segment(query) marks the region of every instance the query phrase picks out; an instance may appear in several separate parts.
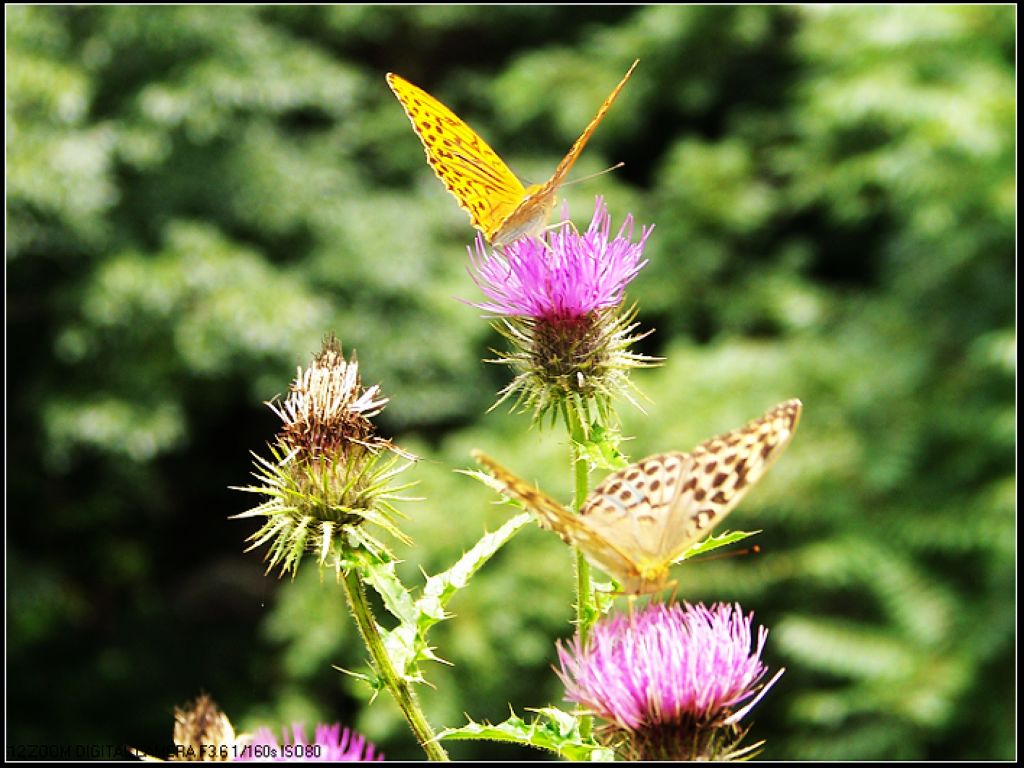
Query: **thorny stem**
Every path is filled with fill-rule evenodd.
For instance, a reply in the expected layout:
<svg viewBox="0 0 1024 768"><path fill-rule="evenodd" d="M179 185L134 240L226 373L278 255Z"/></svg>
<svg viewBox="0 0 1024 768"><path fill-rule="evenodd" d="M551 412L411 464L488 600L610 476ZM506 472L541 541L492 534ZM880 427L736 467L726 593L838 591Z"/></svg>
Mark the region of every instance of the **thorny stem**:
<svg viewBox="0 0 1024 768"><path fill-rule="evenodd" d="M349 568L344 573L343 583L350 608L360 633L369 651L376 672L394 698L411 729L430 761L449 761L449 756L436 740L435 735L420 707L412 690L396 671L386 650L377 624L366 596L365 588L356 568Z"/></svg>
<svg viewBox="0 0 1024 768"><path fill-rule="evenodd" d="M571 459L574 475L574 491L573 510L578 513L589 492L589 471L587 459L581 452L580 447L585 441L585 432L578 413L571 407L566 406L564 410L571 448ZM586 647L589 631L596 614L590 570L590 565L580 549L576 547L576 586L577 594L576 607L577 615L576 620L581 646ZM586 715L580 718L580 733L583 738L589 738L592 732L592 716Z"/></svg>

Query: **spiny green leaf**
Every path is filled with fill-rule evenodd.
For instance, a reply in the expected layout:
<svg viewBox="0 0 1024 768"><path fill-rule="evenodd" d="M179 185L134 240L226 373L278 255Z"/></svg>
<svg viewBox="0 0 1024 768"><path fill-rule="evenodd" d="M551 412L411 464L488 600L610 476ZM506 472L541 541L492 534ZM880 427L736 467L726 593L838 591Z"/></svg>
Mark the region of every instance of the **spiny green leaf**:
<svg viewBox="0 0 1024 768"><path fill-rule="evenodd" d="M406 624L415 623L417 613L412 596L398 577L395 571L396 561L373 558L367 554L363 554L360 558L362 566L361 570L364 578L382 598L388 611L402 623Z"/></svg>
<svg viewBox="0 0 1024 768"><path fill-rule="evenodd" d="M425 683L425 678L419 667L419 662L423 660L436 660L430 648L426 647L424 640L416 631L414 625L401 623L390 631L381 631L383 641L388 655L397 672L407 683Z"/></svg>
<svg viewBox="0 0 1024 768"><path fill-rule="evenodd" d="M742 540L761 532L761 531L746 532L742 531L729 531L718 536L712 535L694 545L689 549L679 558L674 562L680 562L734 543Z"/></svg>
<svg viewBox="0 0 1024 768"><path fill-rule="evenodd" d="M594 598L594 604L599 616L605 616L614 606L616 597L621 593L616 583L612 582L600 582L592 581Z"/></svg>
<svg viewBox="0 0 1024 768"><path fill-rule="evenodd" d="M418 624L420 631L424 634L430 626L449 617L443 608L456 592L467 585L473 574L481 567L517 532L531 519L530 513L523 513L509 520L495 532L486 534L449 569L428 578L421 597L417 600L415 606L418 612Z"/></svg>
<svg viewBox="0 0 1024 768"><path fill-rule="evenodd" d="M489 473L477 470L470 470L460 469L456 472L472 477L503 496L507 498L504 489L504 485ZM522 506L517 501L515 506Z"/></svg>
<svg viewBox="0 0 1024 768"><path fill-rule="evenodd" d="M371 689L372 693L371 701L375 698L379 692L385 688L385 683L377 674L366 674L357 672L335 665L332 667L340 672L363 682Z"/></svg>
<svg viewBox="0 0 1024 768"><path fill-rule="evenodd" d="M420 664L424 661L448 663L434 653L434 648L427 643L427 632L431 626L449 617L444 607L450 598L460 589L466 586L474 573L481 567L520 529L532 518L529 514L523 513L511 519L495 532L486 534L448 570L428 578L421 596L415 600L396 574L395 561L360 551L360 570L364 578L382 598L387 609L400 622L391 630L380 629L386 652L399 675L408 683L426 683Z"/></svg>
<svg viewBox="0 0 1024 768"><path fill-rule="evenodd" d="M610 471L615 471L623 468L628 465L627 457L618 449L623 438L619 430L604 426L598 421L594 421L589 428L586 439L582 441L572 441L578 456L585 458L592 469L600 469Z"/></svg>
<svg viewBox="0 0 1024 768"><path fill-rule="evenodd" d="M508 719L500 724L477 723L470 719L466 726L446 729L438 734L437 739L464 740L481 740L514 743L546 750L573 761L609 761L613 759L612 751L590 738L584 739L579 732L579 719L574 715L555 708L534 710L539 714L532 721L526 722L512 711Z"/></svg>

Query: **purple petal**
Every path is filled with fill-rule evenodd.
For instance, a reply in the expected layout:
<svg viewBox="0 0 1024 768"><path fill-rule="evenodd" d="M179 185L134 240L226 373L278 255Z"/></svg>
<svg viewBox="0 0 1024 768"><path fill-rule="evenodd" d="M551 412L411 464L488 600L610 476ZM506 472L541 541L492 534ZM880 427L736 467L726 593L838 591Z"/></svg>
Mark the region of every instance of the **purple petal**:
<svg viewBox="0 0 1024 768"><path fill-rule="evenodd" d="M581 648L578 637L558 649L561 677L566 686L566 699L583 705L605 719L631 730L689 719L709 722L731 707L749 698L767 670L760 660L768 630L759 627L756 645L752 648L752 614L744 617L740 607L720 604L711 607L653 603L630 617L614 614L593 626L587 648Z"/></svg>
<svg viewBox="0 0 1024 768"><path fill-rule="evenodd" d="M470 304L488 312L508 316L524 316L542 319L571 319L586 315L594 310L617 306L622 301L625 288L647 262L641 258L643 248L653 227L643 228L639 242L633 242L633 217L627 216L616 237L610 239L610 218L603 200L598 197L592 221L586 232L581 234L569 223L541 238L524 237L506 246L503 251L488 251L482 236L478 236L469 253L471 277L489 301Z"/></svg>

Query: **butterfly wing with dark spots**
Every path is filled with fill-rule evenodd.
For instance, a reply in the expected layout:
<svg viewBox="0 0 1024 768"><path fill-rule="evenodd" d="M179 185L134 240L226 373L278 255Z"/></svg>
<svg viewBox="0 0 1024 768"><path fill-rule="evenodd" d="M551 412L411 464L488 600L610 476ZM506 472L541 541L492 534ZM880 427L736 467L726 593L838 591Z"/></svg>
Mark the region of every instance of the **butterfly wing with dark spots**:
<svg viewBox="0 0 1024 768"><path fill-rule="evenodd" d="M785 449L795 432L802 408L800 400L789 400L741 428L703 442L690 453L671 452L651 456L609 476L588 497L578 516L478 451L473 456L495 476L508 495L522 502L537 515L543 525L556 531L567 542L580 548L590 561L619 580L625 593L639 594L658 591L666 585L669 566L722 521Z"/></svg>
<svg viewBox="0 0 1024 768"><path fill-rule="evenodd" d="M474 227L482 231L490 242L501 226L521 204L526 196L526 189L493 149L462 120L437 99L396 74L388 73L386 77L388 84L400 102L423 146L429 165L461 207L469 213Z"/></svg>
<svg viewBox="0 0 1024 768"><path fill-rule="evenodd" d="M613 540L639 563L660 557L667 516L678 494L681 475L687 467L685 453L666 453L651 456L614 473L593 490L581 511L581 515L593 529L605 537Z"/></svg>
<svg viewBox="0 0 1024 768"><path fill-rule="evenodd" d="M741 428L713 438L697 446L687 457L689 468L682 480L680 493L674 502L667 518L661 555L673 562L704 537L727 516L781 454L793 437L802 409L801 401L794 399L781 404Z"/></svg>

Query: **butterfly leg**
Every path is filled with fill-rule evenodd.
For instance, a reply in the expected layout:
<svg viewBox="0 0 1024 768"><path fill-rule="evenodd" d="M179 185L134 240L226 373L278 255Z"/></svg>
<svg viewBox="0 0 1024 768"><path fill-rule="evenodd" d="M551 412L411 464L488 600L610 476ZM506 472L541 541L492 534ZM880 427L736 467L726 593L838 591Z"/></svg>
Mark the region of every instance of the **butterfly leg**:
<svg viewBox="0 0 1024 768"><path fill-rule="evenodd" d="M556 230L564 226L568 225L577 236L579 235L579 230L571 220L565 219L547 226L542 231L542 235L538 239L539 241L550 254L554 255L554 250L548 242L546 238L543 237L543 233Z"/></svg>
<svg viewBox="0 0 1024 768"><path fill-rule="evenodd" d="M678 589L679 584L677 580L672 580L665 586L671 589L671 593L670 602L676 602Z"/></svg>
<svg viewBox="0 0 1024 768"><path fill-rule="evenodd" d="M571 228L574 234L579 235L579 231L574 222L568 219L564 219L546 226L545 226L541 232L545 232L549 230L556 230L567 225Z"/></svg>

